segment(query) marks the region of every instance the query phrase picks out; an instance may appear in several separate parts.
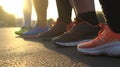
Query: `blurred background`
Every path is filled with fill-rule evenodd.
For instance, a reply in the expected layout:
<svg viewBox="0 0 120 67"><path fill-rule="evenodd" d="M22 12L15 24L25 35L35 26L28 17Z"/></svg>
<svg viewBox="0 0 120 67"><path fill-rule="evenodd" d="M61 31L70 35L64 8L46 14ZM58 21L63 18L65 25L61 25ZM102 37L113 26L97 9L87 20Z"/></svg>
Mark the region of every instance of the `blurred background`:
<svg viewBox="0 0 120 67"><path fill-rule="evenodd" d="M23 8L23 0L0 0L0 27L20 27L22 25L23 21L23 10L22 12ZM55 1L57 0L49 0L49 3L47 13L47 18L49 23L55 21L57 19L58 15L57 13L56 2ZM101 17L102 15L101 14L102 10L100 4L99 5L99 0L95 0L95 6L97 12L99 12L97 13L101 15L97 16L100 18L100 22L102 20L104 23L103 17ZM36 14L33 6L32 13L32 19L33 25L36 21ZM70 18L74 19L75 15L73 10L72 15L72 17Z"/></svg>

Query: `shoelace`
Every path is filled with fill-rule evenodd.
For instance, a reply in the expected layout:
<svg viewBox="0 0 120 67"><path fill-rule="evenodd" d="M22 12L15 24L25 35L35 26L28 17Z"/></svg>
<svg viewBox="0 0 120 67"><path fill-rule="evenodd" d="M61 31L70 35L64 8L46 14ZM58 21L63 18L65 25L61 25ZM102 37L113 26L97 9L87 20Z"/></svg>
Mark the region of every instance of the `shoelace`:
<svg viewBox="0 0 120 67"><path fill-rule="evenodd" d="M101 45L105 43L113 41L111 40L113 39L109 37L111 36L104 36L103 32L107 32L103 30L105 30L105 24L100 24L101 29L102 28L99 32L97 37L93 40L93 42L97 42L97 45ZM102 39L103 38L105 39ZM98 40L99 40L99 41L98 42Z"/></svg>
<svg viewBox="0 0 120 67"><path fill-rule="evenodd" d="M67 24L66 29L66 31L70 30L74 24L75 25L79 23L78 22L76 18L75 17L75 21L71 22L72 23ZM55 21L53 25L52 23L52 28L53 28L62 21L59 19L58 18L56 23Z"/></svg>
<svg viewBox="0 0 120 67"><path fill-rule="evenodd" d="M99 36L104 30L105 26L106 25L101 23L98 25L102 28L101 29L98 33Z"/></svg>

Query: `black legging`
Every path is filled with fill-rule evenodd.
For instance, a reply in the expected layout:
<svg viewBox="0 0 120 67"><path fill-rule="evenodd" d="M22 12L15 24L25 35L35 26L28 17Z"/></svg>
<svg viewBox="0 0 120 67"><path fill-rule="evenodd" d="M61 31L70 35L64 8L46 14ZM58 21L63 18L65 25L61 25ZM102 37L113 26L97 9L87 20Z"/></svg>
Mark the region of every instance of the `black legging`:
<svg viewBox="0 0 120 67"><path fill-rule="evenodd" d="M120 14L119 5L120 7L119 3L120 5L119 0L99 0L102 6L104 14L105 14L105 17L107 21L106 21L112 30L117 33L120 33L120 16L119 18Z"/></svg>
<svg viewBox="0 0 120 67"><path fill-rule="evenodd" d="M71 22L71 17L72 7L69 1L70 0L56 0L57 7L58 11L58 18L63 21L63 22L67 24Z"/></svg>

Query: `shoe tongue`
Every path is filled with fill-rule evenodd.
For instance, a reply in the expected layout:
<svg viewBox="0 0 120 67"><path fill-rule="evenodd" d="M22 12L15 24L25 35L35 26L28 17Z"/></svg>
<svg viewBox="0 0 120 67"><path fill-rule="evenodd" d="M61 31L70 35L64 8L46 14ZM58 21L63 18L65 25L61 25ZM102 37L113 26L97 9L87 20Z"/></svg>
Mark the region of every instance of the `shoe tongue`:
<svg viewBox="0 0 120 67"><path fill-rule="evenodd" d="M68 23L66 30L68 31L73 27L74 23L72 21L69 25Z"/></svg>
<svg viewBox="0 0 120 67"><path fill-rule="evenodd" d="M79 23L77 24L73 24L69 30L69 31L74 32L79 32L80 26L82 24Z"/></svg>

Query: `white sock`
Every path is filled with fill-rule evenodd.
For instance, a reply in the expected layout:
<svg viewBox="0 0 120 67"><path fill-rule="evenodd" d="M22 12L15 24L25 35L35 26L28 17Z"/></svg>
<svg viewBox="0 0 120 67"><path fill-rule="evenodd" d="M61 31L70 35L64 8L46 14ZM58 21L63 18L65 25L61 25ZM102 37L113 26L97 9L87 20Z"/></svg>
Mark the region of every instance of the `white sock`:
<svg viewBox="0 0 120 67"><path fill-rule="evenodd" d="M25 27L29 27L27 28L31 27L31 20L32 8L32 1L30 0L24 0L24 7L23 11L24 17L23 16L24 20L23 18L24 21L23 26Z"/></svg>

